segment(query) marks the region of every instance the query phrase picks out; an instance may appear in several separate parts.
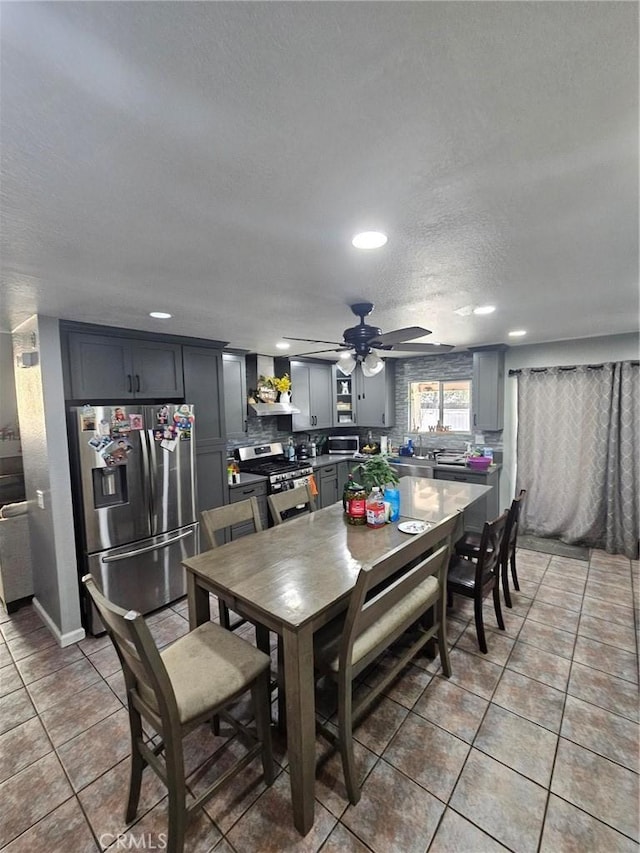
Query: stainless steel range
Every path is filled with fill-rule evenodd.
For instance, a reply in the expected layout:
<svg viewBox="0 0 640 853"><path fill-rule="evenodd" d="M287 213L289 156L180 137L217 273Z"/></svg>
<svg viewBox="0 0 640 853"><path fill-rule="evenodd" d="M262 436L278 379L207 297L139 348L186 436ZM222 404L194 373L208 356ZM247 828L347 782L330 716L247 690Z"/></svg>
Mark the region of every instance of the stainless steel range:
<svg viewBox="0 0 640 853"><path fill-rule="evenodd" d="M291 461L285 458L282 444L278 442L267 444L242 448L238 448L237 454L241 471L268 477L268 492L272 494L292 489L298 486L307 484L313 472L313 468L305 461Z"/></svg>

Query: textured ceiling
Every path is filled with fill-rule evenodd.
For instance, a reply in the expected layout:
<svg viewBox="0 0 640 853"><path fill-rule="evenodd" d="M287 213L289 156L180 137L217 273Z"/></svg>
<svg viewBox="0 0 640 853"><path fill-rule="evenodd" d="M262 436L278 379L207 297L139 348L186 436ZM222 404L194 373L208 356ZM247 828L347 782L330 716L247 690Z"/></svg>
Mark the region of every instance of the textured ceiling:
<svg viewBox="0 0 640 853"><path fill-rule="evenodd" d="M70 319L217 339L269 354L282 335L341 340L342 330L356 322L347 305L367 299L377 305L369 321L386 331L405 325L425 325L434 339L461 347L507 341L508 329L526 328L528 343L628 332L638 329L638 5L633 2L487 2L3 3L1 6L2 258L1 330L12 329L34 312ZM374 227L388 232L389 244L379 251L360 252L349 245L353 232ZM488 302L498 306L494 315L460 317L453 309ZM151 309L170 311L174 319L163 323L147 317ZM301 343L292 353L313 349Z"/></svg>

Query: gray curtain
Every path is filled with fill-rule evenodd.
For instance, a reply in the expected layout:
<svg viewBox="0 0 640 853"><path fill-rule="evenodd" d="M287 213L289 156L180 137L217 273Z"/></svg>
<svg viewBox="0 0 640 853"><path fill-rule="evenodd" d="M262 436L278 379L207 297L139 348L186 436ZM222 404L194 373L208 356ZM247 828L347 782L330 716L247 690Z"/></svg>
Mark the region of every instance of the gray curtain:
<svg viewBox="0 0 640 853"><path fill-rule="evenodd" d="M527 488L527 498L522 511L522 532L561 540L566 543L592 547L637 558L640 533L640 369L636 361L595 365L522 370L518 376L517 489Z"/></svg>

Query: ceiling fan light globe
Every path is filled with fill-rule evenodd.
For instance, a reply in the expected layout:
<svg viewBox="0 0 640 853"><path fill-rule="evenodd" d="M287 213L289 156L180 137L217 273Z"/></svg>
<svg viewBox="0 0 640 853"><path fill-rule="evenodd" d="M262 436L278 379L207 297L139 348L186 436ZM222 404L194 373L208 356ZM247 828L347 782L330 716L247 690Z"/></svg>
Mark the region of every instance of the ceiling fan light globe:
<svg viewBox="0 0 640 853"><path fill-rule="evenodd" d="M375 353L369 353L362 362L361 366L364 377L371 378L381 372L384 366L384 361L378 357Z"/></svg>
<svg viewBox="0 0 640 853"><path fill-rule="evenodd" d="M340 359L338 363L338 367L341 372L346 375L350 375L355 369L357 362L353 355L349 354L345 358L344 354Z"/></svg>

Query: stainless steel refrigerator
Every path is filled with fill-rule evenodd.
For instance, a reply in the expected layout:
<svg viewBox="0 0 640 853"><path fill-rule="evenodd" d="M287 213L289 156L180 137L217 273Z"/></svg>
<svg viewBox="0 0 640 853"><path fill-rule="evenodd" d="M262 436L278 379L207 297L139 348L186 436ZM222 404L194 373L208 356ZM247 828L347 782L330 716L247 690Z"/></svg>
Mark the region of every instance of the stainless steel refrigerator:
<svg viewBox="0 0 640 853"><path fill-rule="evenodd" d="M107 597L120 606L148 613L186 594L185 574L180 562L199 552L199 528L196 516L196 490L194 457L195 413L191 405L166 405L142 406L126 403L121 405L75 407L70 412L74 507L78 548L82 556L80 574L91 573ZM87 630L94 634L104 630L96 611L83 594Z"/></svg>

